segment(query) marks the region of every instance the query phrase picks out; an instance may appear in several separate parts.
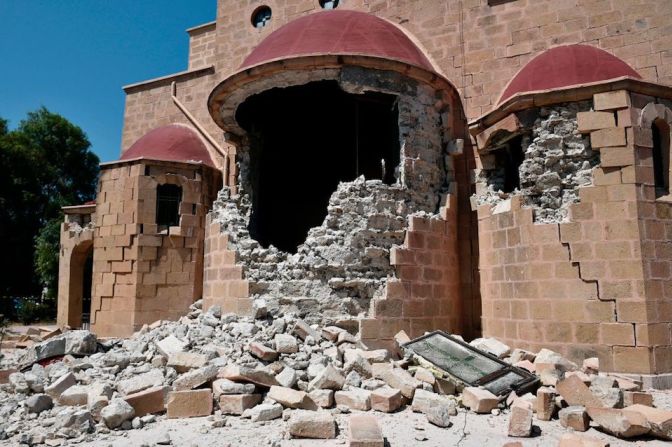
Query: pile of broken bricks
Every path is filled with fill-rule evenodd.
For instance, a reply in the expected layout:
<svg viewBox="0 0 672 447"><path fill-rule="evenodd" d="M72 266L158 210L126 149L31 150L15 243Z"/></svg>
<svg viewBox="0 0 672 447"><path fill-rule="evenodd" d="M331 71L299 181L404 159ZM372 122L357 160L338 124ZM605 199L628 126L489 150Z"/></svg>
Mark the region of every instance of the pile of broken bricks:
<svg viewBox="0 0 672 447"><path fill-rule="evenodd" d="M263 315L255 320L222 313L216 307L204 313L197 302L188 314L176 322L160 321L144 327L129 339L98 340L89 331L68 331L18 351L12 365L0 363L0 438L30 445L65 445L147 427L159 419L209 416L214 426L225 426L229 417L249 418L254 424L277 419L285 421L285 437L328 439L346 435L351 446L384 446L384 433L373 411L389 413L408 407L424 415L429 423L447 429L459 411L509 416L509 437L533 437L535 420L558 420L560 425L573 429L561 438L559 446L609 445L582 434L590 427L621 438L648 436L672 441L672 411L654 408L651 394L641 391L638 383L600 373L596 358L586 360L581 367L546 349L536 354L517 349L513 351L495 339L476 339L470 345L537 375L542 386L532 393L497 396L485 389L463 384L433 368L421 366L405 353L400 344L408 340L403 333L397 334L397 350L367 349L358 339L351 322L332 322L324 327L310 326L295 315ZM347 426L339 430L335 414L349 414Z"/></svg>

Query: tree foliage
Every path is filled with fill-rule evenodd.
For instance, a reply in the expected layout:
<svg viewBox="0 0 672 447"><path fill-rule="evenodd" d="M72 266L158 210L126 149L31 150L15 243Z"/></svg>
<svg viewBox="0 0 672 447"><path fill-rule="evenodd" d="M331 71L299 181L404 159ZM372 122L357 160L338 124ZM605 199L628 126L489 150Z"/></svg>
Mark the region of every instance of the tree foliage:
<svg viewBox="0 0 672 447"><path fill-rule="evenodd" d="M95 197L99 159L90 149L90 143L83 130L60 115L42 108L29 114L15 130L8 130L7 121L0 118L0 165L4 171L0 178L0 233L4 254L0 259L0 295L26 296L39 294L41 286L51 290L51 295L55 294L58 265L58 224L62 220L61 206L80 204Z"/></svg>

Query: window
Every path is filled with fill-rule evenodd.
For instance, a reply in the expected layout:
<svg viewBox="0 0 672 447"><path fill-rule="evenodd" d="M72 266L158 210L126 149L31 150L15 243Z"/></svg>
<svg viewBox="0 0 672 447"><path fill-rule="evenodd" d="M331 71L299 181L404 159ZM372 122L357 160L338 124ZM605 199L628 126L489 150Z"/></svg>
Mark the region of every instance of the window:
<svg viewBox="0 0 672 447"><path fill-rule="evenodd" d="M670 128L669 124L659 117L652 123L653 155L653 159L654 179L657 197L668 195L670 191Z"/></svg>
<svg viewBox="0 0 672 447"><path fill-rule="evenodd" d="M267 23L271 20L272 16L272 11L270 7L264 5L259 7L253 12L251 20L252 23L255 28L261 28L265 27Z"/></svg>
<svg viewBox="0 0 672 447"><path fill-rule="evenodd" d="M339 0L320 0L319 3L322 8L328 10L335 9L337 8L339 4Z"/></svg>
<svg viewBox="0 0 672 447"><path fill-rule="evenodd" d="M157 225L166 227L179 225L179 209L182 196L182 188L179 186L171 184L166 184L157 186L157 208L156 213Z"/></svg>

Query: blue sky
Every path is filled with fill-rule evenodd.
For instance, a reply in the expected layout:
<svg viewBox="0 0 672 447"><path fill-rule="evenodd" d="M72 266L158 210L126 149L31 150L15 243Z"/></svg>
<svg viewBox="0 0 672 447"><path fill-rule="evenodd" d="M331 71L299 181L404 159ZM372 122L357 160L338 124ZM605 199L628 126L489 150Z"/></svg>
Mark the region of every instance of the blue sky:
<svg viewBox="0 0 672 447"><path fill-rule="evenodd" d="M187 69L188 37L184 29L215 20L216 0L0 0L0 116L10 121L10 128L15 128L26 113L42 106L61 114L84 130L92 143L92 150L104 161L116 160L119 156L124 106L123 85L177 72Z"/></svg>

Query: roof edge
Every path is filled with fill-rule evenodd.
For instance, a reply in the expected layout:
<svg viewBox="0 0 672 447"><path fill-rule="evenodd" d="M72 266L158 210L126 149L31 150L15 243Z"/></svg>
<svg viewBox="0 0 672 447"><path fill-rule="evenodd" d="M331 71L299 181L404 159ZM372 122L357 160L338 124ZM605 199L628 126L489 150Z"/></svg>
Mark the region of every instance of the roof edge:
<svg viewBox="0 0 672 447"><path fill-rule="evenodd" d="M206 30L206 28L210 28L215 29L216 27L216 20L212 20L214 21L207 22L200 25L197 25L186 29L186 32L190 35L197 33L197 32Z"/></svg>
<svg viewBox="0 0 672 447"><path fill-rule="evenodd" d="M215 73L214 65L210 65L208 66L196 69L188 70L139 82L123 86L122 88L127 94L139 90L152 86L164 84L168 86L171 82L186 79L192 77L196 77L213 74Z"/></svg>

